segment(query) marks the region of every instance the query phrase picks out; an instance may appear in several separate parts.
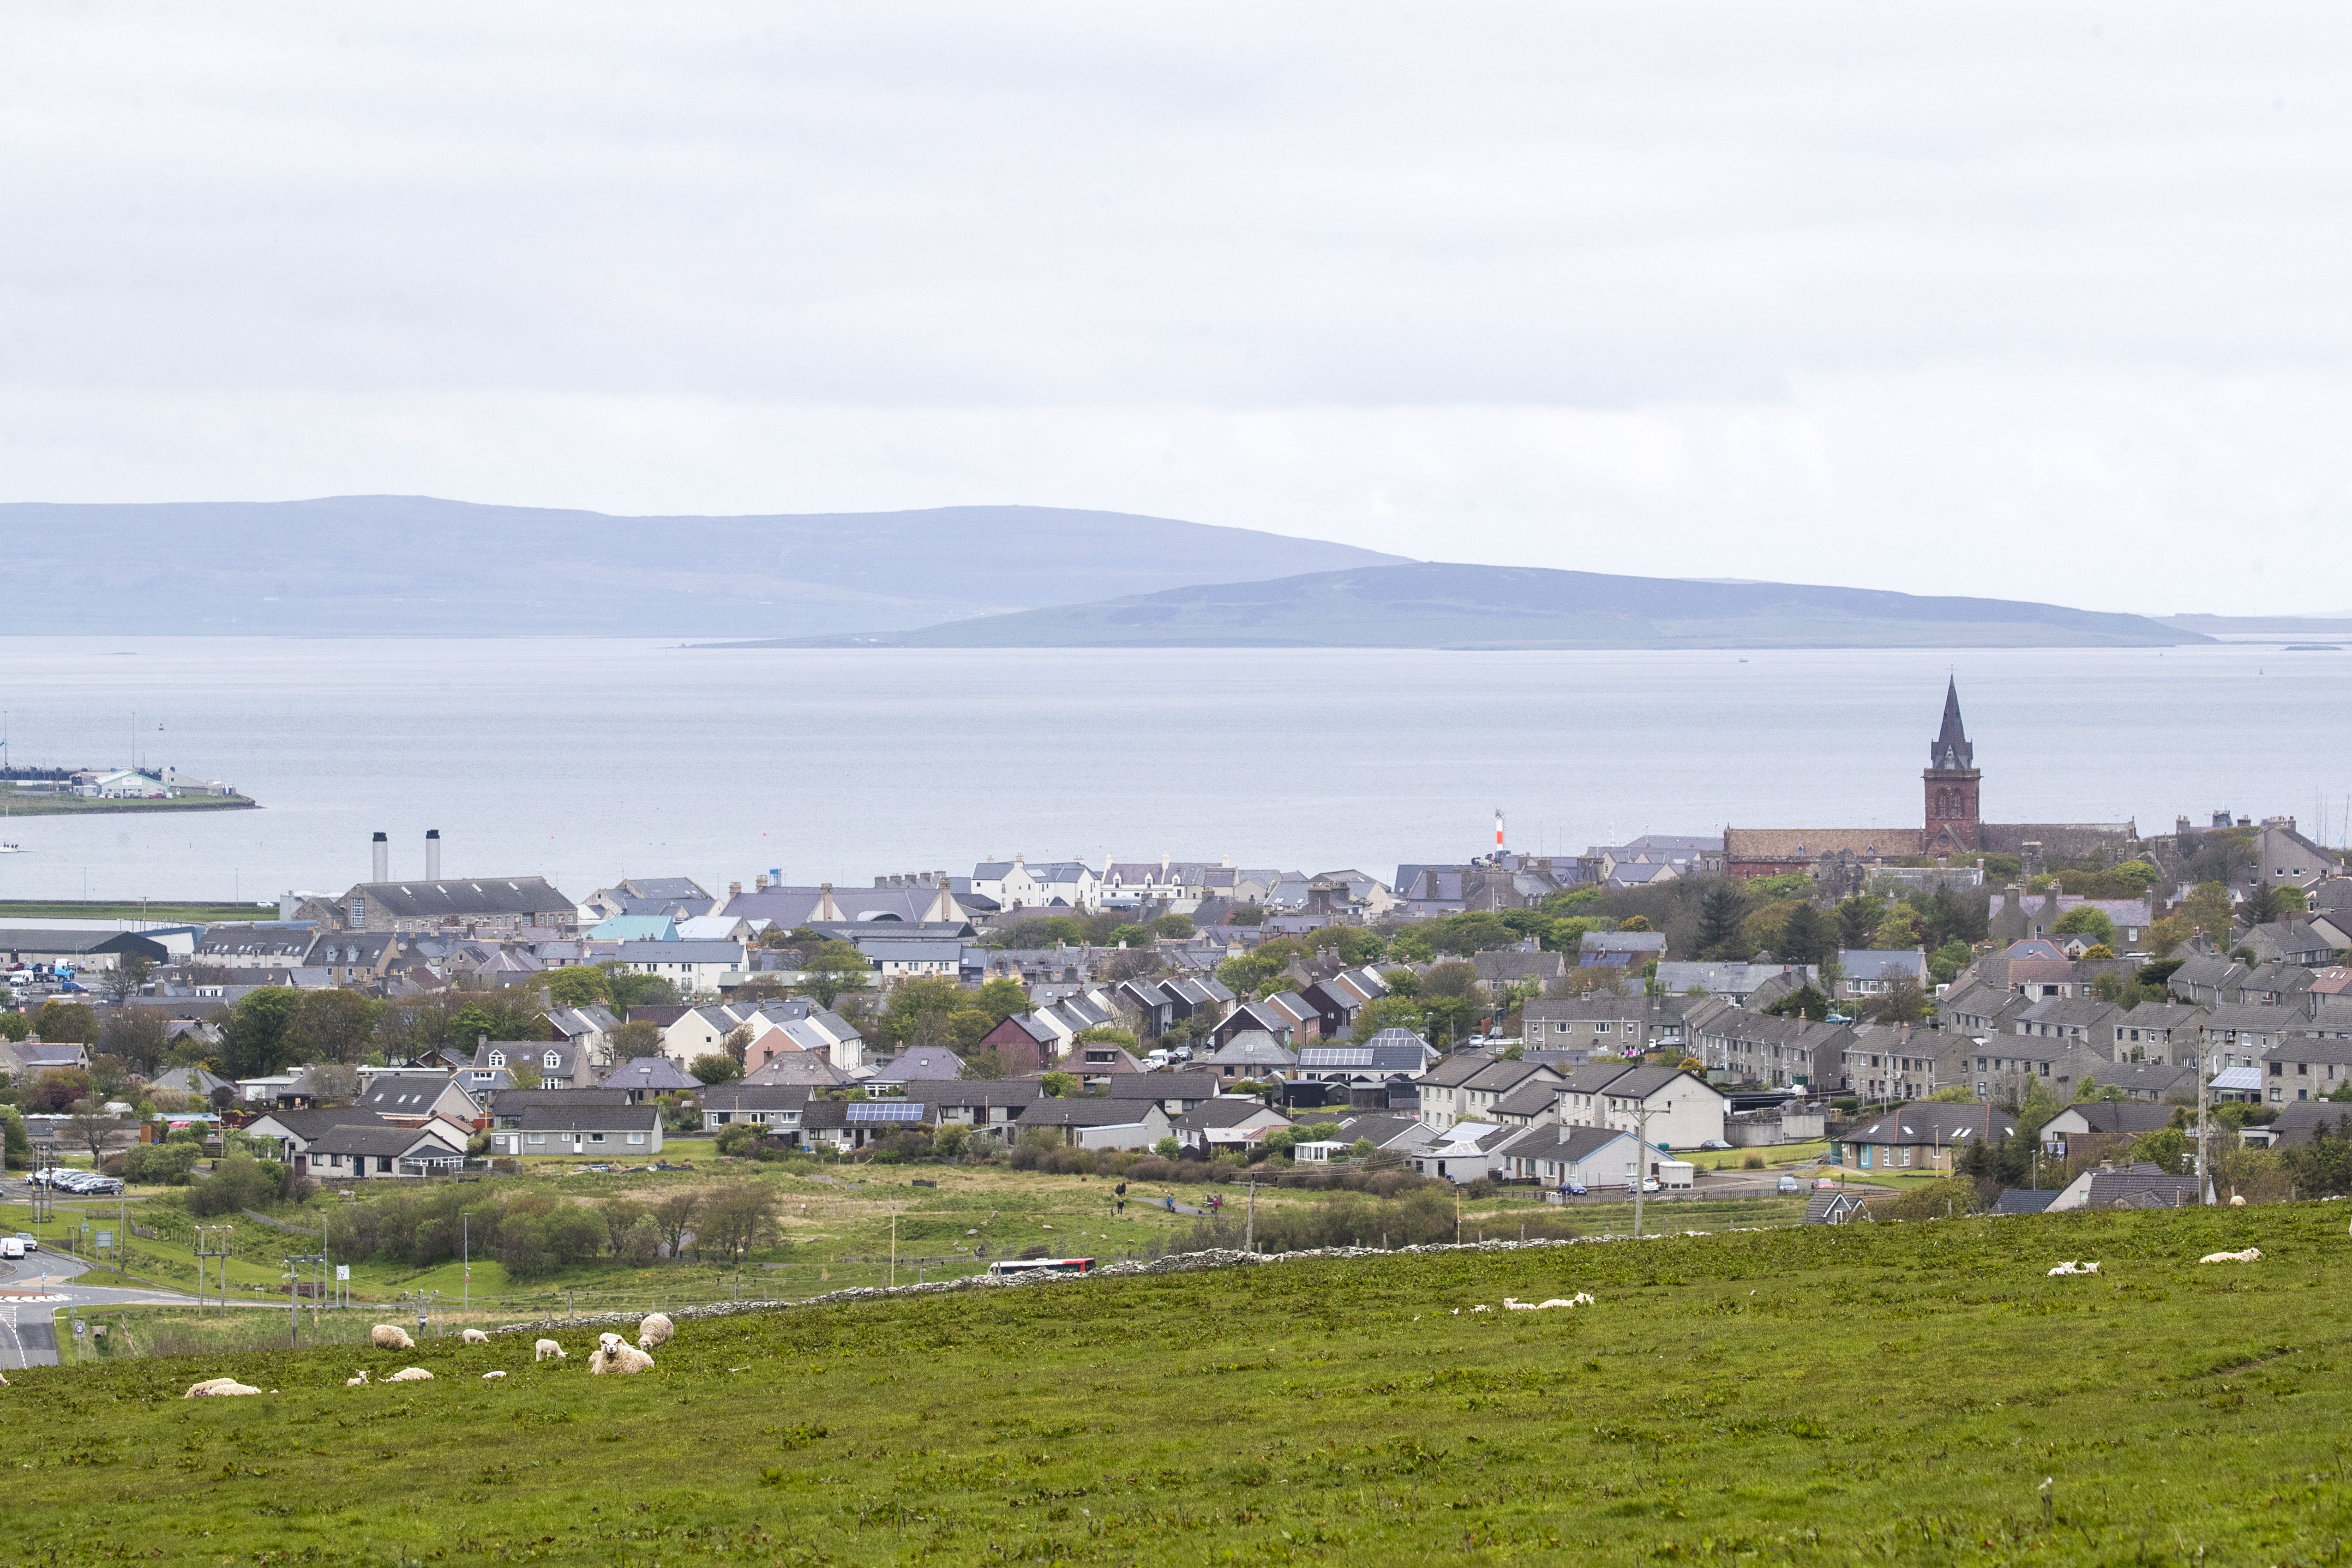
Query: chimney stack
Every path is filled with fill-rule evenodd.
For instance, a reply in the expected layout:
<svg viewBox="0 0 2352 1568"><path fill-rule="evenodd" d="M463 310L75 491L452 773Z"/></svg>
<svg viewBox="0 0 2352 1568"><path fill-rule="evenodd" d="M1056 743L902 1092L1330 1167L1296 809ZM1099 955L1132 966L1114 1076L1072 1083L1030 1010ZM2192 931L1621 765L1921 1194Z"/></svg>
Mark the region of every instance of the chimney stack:
<svg viewBox="0 0 2352 1568"><path fill-rule="evenodd" d="M372 881L377 884L386 883L389 879L388 855L388 837L385 832L378 831L373 834L372 847Z"/></svg>
<svg viewBox="0 0 2352 1568"><path fill-rule="evenodd" d="M439 881L442 876L441 847L441 837L438 828L427 829L425 837L425 880L430 881Z"/></svg>
<svg viewBox="0 0 2352 1568"><path fill-rule="evenodd" d="M754 886L756 890L765 890L769 885L768 879L764 873L755 874Z"/></svg>

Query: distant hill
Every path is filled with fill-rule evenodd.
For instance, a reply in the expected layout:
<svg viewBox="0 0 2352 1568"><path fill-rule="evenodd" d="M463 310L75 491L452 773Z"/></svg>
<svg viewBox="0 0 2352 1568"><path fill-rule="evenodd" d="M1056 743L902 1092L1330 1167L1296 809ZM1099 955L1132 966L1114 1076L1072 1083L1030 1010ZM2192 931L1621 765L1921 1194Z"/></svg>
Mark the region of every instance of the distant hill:
<svg viewBox="0 0 2352 1568"><path fill-rule="evenodd" d="M9 590L5 632L44 635L143 632L324 636L611 636L803 637L833 632L882 632L1034 606L1137 595L1192 584L1272 577L1395 562L1402 558L1340 544L1132 514L1018 506L981 506L879 513L625 517L585 511L488 506L422 497L363 496L279 502L0 505Z"/></svg>
<svg viewBox="0 0 2352 1568"><path fill-rule="evenodd" d="M1466 564L1408 563L1320 572L1266 581L1184 587L1105 601L961 620L885 637L829 638L828 646L992 647L1420 647L1458 648L1586 648L1838 647L2053 647L2170 646L2212 640L2139 616L2084 611L2041 604L1781 584L1705 582Z"/></svg>

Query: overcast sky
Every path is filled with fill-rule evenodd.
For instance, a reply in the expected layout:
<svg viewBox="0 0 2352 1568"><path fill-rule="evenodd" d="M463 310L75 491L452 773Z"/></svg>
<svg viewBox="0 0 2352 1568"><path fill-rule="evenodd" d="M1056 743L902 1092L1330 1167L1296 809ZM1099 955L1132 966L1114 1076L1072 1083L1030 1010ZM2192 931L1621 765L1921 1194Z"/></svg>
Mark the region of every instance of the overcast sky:
<svg viewBox="0 0 2352 1568"><path fill-rule="evenodd" d="M2351 12L2317 6L1986 5L11 5L0 25L0 500L184 500L402 492L620 511L806 511L1014 501L1140 511L1339 539L1418 557L2002 595L2150 611L2352 611L2322 552L2352 509Z"/></svg>

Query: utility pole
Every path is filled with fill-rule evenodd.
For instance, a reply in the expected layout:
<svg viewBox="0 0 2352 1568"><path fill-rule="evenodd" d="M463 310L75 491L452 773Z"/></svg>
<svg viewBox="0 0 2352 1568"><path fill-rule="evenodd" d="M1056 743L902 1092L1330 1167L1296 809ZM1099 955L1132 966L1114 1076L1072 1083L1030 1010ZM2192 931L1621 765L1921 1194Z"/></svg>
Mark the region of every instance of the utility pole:
<svg viewBox="0 0 2352 1568"><path fill-rule="evenodd" d="M1254 1181L1248 1184L1245 1217L1244 1252L1254 1252L1254 1218L1255 1184ZM1458 1199L1457 1195L1457 1240L1458 1237Z"/></svg>
<svg viewBox="0 0 2352 1568"><path fill-rule="evenodd" d="M2196 1174L2200 1205L2210 1205L2215 1200L2208 1167L2208 1095L2207 1065L2201 1042L2196 1054L2197 1109Z"/></svg>
<svg viewBox="0 0 2352 1568"><path fill-rule="evenodd" d="M897 1254L898 1209L894 1204L891 1211L890 1247L890 1256L888 1282L891 1288L895 1288L895 1276Z"/></svg>
<svg viewBox="0 0 2352 1568"><path fill-rule="evenodd" d="M1641 1239L1643 1214L1643 1191L1647 1179L1649 1144L1646 1134L1646 1124L1650 1113L1645 1100L1637 1102L1636 1115L1638 1150L1634 1186L1634 1239Z"/></svg>
<svg viewBox="0 0 2352 1568"><path fill-rule="evenodd" d="M470 1215L469 1211L461 1214L461 1310L469 1312L470 1305L470 1251L469 1230Z"/></svg>

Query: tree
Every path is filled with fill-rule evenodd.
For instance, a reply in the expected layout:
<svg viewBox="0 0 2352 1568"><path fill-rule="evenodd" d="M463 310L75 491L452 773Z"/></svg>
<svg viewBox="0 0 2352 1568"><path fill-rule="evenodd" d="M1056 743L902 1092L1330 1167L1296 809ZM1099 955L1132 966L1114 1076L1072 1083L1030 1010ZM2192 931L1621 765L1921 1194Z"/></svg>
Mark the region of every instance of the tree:
<svg viewBox="0 0 2352 1568"><path fill-rule="evenodd" d="M2052 929L2053 934L2063 936L2083 935L2093 937L2098 944L2111 944L2116 935L2112 919L2095 906L2084 903L2067 910Z"/></svg>
<svg viewBox="0 0 2352 1568"><path fill-rule="evenodd" d="M611 1005L625 1010L637 1006L672 1005L679 1000L675 984L666 977L632 972L614 960L596 965L604 974Z"/></svg>
<svg viewBox="0 0 2352 1568"><path fill-rule="evenodd" d="M1073 1074L1055 1071L1044 1074L1041 1079L1041 1088L1045 1095L1052 1098L1068 1098L1079 1086L1080 1080Z"/></svg>
<svg viewBox="0 0 2352 1568"><path fill-rule="evenodd" d="M775 1222L775 1196L763 1183L749 1181L725 1188L707 1201L695 1241L698 1259L714 1251L731 1261L740 1261L772 1237Z"/></svg>
<svg viewBox="0 0 2352 1568"><path fill-rule="evenodd" d="M310 1065L306 1070L305 1080L311 1093L320 1104L348 1100L359 1093L360 1082L356 1069L341 1062L320 1062Z"/></svg>
<svg viewBox="0 0 2352 1568"><path fill-rule="evenodd" d="M942 976L919 976L901 980L889 990L877 1030L883 1039L902 1046L939 1046L950 1043L949 1019L953 1013L965 1008L970 994L951 980Z"/></svg>
<svg viewBox="0 0 2352 1568"><path fill-rule="evenodd" d="M2251 923L2258 924L2276 921L2305 911L2308 900L2301 889L2266 882L2255 889L2246 904L2246 915Z"/></svg>
<svg viewBox="0 0 2352 1568"><path fill-rule="evenodd" d="M5 1118L5 1127L0 1127L0 1161L8 1169L28 1169L33 1163L33 1151L20 1114L14 1106L0 1107L0 1118Z"/></svg>
<svg viewBox="0 0 2352 1568"><path fill-rule="evenodd" d="M165 1025L153 1008L124 1005L110 1008L98 1033L97 1049L130 1063L143 1076L152 1076L162 1062L168 1048Z"/></svg>
<svg viewBox="0 0 2352 1568"><path fill-rule="evenodd" d="M663 1042L660 1028L648 1020L634 1020L621 1026L613 1035L612 1047L615 1061L663 1055Z"/></svg>
<svg viewBox="0 0 2352 1568"><path fill-rule="evenodd" d="M1800 902L1791 907L1777 951L1782 962L1801 964L1826 964L1836 960L1835 932L1811 902Z"/></svg>
<svg viewBox="0 0 2352 1568"><path fill-rule="evenodd" d="M1885 913L1885 906L1883 900L1857 893L1843 900L1836 906L1835 914L1841 947L1849 950L1864 949L1874 945L1873 937Z"/></svg>
<svg viewBox="0 0 2352 1568"><path fill-rule="evenodd" d="M740 1075L747 1061L749 1049L754 1037L750 1026L746 1024L739 1026L725 1037L722 1044L725 1054L734 1064Z"/></svg>
<svg viewBox="0 0 2352 1568"><path fill-rule="evenodd" d="M1880 924L1872 933L1867 946L1877 951L1901 951L1919 945L1921 936L1921 922L1914 912L1906 906L1896 906L1889 910Z"/></svg>
<svg viewBox="0 0 2352 1568"><path fill-rule="evenodd" d="M63 1134L70 1142L89 1149L94 1165L102 1160L106 1143L118 1131L120 1124L112 1116L107 1115L97 1101L84 1100L75 1104L62 1129Z"/></svg>
<svg viewBox="0 0 2352 1568"><path fill-rule="evenodd" d="M1944 1103L1974 1103L1974 1094L1965 1085L1948 1085L1936 1090L1927 1097L1930 1101Z"/></svg>
<svg viewBox="0 0 2352 1568"><path fill-rule="evenodd" d="M32 1028L32 1022L20 1010L0 1011L0 1037L13 1042L19 1042L27 1037Z"/></svg>
<svg viewBox="0 0 2352 1568"><path fill-rule="evenodd" d="M18 1088L18 1103L28 1112L57 1114L66 1111L76 1101L89 1097L90 1084L89 1075L79 1068L54 1068L42 1071L31 1085Z"/></svg>
<svg viewBox="0 0 2352 1568"><path fill-rule="evenodd" d="M2158 920L2148 927L2145 940L2146 951L2160 956L2169 953L2198 934L2198 926L2184 913L2177 912Z"/></svg>
<svg viewBox="0 0 2352 1568"><path fill-rule="evenodd" d="M873 964L853 944L834 941L820 942L805 962L806 988L828 1008L844 991L868 987L874 973Z"/></svg>
<svg viewBox="0 0 2352 1568"><path fill-rule="evenodd" d="M1901 975L1891 982L1889 991L1871 1001L1866 1015L1874 1021L1885 1023L1919 1023L1927 1017L1928 1010L1927 999L1921 986L1908 975Z"/></svg>
<svg viewBox="0 0 2352 1568"><path fill-rule="evenodd" d="M580 1007L611 1001L611 988L608 975L603 968L593 965L567 965L544 973L541 987L547 991L551 1005L562 1007Z"/></svg>
<svg viewBox="0 0 2352 1568"><path fill-rule="evenodd" d="M354 991L329 989L305 993L296 1005L286 1033L295 1058L307 1062L353 1063L365 1056L381 1005Z"/></svg>
<svg viewBox="0 0 2352 1568"><path fill-rule="evenodd" d="M688 1072L703 1084L711 1085L736 1080L742 1076L742 1068L728 1055L712 1053L696 1056L688 1064Z"/></svg>
<svg viewBox="0 0 2352 1568"><path fill-rule="evenodd" d="M1818 1022L1827 1016L1831 1006L1827 998L1813 984L1806 984L1771 1003L1764 1010L1768 1015L1784 1017L1801 1017Z"/></svg>
<svg viewBox="0 0 2352 1568"><path fill-rule="evenodd" d="M2218 942L2226 939L2231 932L2234 912L2234 907L2227 886L2218 882L2204 882L2194 888L2177 912L2186 917L2200 932Z"/></svg>
<svg viewBox="0 0 2352 1568"><path fill-rule="evenodd" d="M961 1007L947 1015L944 1023L949 1042L959 1052L973 1049L1000 1022L984 1010L975 1007Z"/></svg>
<svg viewBox="0 0 2352 1568"><path fill-rule="evenodd" d="M138 995L153 973L152 962L143 956L125 955L100 974L100 992L119 1007L130 997Z"/></svg>
<svg viewBox="0 0 2352 1568"><path fill-rule="evenodd" d="M1158 918L1151 923L1157 936L1172 940L1182 940L1192 938L1197 931L1191 916L1179 913L1171 913Z"/></svg>
<svg viewBox="0 0 2352 1568"><path fill-rule="evenodd" d="M1648 919L1639 914L1633 914L1625 918L1619 922L1618 928L1619 931L1634 932L1652 932L1655 929Z"/></svg>
<svg viewBox="0 0 2352 1568"><path fill-rule="evenodd" d="M36 1018L33 1030L45 1043L89 1043L97 1039L98 1028L95 1015L88 1005L52 998L44 1004Z"/></svg>
<svg viewBox="0 0 2352 1568"><path fill-rule="evenodd" d="M1698 929L1695 941L1696 957L1706 960L1728 959L1747 956L1741 951L1741 925L1749 911L1747 898L1736 883L1720 879L1712 884L1700 900Z"/></svg>
<svg viewBox="0 0 2352 1568"><path fill-rule="evenodd" d="M1426 1017L1418 1001L1412 997L1390 995L1375 998L1358 1010L1350 1037L1354 1043L1366 1043L1383 1029L1402 1028L1418 1035L1426 1027Z"/></svg>
<svg viewBox="0 0 2352 1568"><path fill-rule="evenodd" d="M233 1077L245 1078L275 1075L294 1063L295 1053L287 1035L301 994L289 987L268 986L247 993L223 1016L224 1055Z"/></svg>
<svg viewBox="0 0 2352 1568"><path fill-rule="evenodd" d="M668 1193L654 1200L647 1207L646 1216L656 1229L670 1257L674 1258L679 1255L685 1237L699 1213L702 1198L698 1193Z"/></svg>

